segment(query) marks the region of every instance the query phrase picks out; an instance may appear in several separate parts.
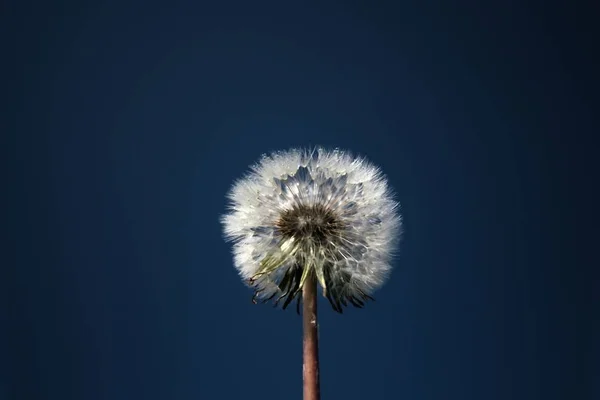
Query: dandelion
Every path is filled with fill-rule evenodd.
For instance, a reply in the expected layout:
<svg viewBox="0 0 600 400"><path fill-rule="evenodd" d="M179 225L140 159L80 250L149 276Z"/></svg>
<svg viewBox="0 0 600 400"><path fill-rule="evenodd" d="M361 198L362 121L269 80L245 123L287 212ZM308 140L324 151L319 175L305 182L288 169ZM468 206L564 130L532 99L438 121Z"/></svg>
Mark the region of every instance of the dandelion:
<svg viewBox="0 0 600 400"><path fill-rule="evenodd" d="M302 301L304 318L305 398L318 398L318 367L316 329L316 303L317 283L334 310L342 314L345 306L363 307L366 301L373 300L372 293L382 285L389 275L392 259L401 231L401 219L396 202L380 170L363 158L356 158L344 151L316 148L312 150L292 150L265 155L251 170L249 174L235 183L228 195L230 201L228 213L222 217L225 238L233 242L234 265L245 282L254 289L253 302L272 302L284 309L295 300L298 312ZM307 378L313 389L307 397Z"/></svg>

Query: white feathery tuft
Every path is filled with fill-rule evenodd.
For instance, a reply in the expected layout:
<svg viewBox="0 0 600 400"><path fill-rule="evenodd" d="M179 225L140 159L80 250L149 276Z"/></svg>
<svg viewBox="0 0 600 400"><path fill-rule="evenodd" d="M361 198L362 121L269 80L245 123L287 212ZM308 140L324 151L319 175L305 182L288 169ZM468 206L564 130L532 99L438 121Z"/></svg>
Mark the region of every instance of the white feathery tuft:
<svg viewBox="0 0 600 400"><path fill-rule="evenodd" d="M319 283L334 309L339 312L349 302L360 308L371 294L385 282L391 269L391 261L400 238L402 222L399 209L385 178L378 168L363 158L356 158L347 152L339 150L328 151L321 148L310 150L294 149L263 156L245 177L235 182L227 196L229 200L228 211L221 219L226 240L233 241L234 264L243 279L256 289L255 297L267 302L277 296L275 303L284 299L284 308L298 295L309 272L314 271Z"/></svg>

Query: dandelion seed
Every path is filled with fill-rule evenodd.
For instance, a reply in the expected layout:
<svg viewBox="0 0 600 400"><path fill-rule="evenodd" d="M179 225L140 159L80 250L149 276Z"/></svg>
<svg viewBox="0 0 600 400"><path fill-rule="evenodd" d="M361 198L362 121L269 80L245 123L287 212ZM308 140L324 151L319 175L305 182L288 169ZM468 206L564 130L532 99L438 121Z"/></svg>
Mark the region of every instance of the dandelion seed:
<svg viewBox="0 0 600 400"><path fill-rule="evenodd" d="M303 363L304 400L319 400L319 377L317 319L317 283L335 311L341 313L348 304L362 308L367 300L372 300L371 293L384 283L391 269L390 261L398 241L401 229L401 217L386 181L378 168L361 158L354 158L349 154L340 150L328 151L318 148L311 151L293 150L266 155L253 167L247 176L237 181L229 193L229 213L221 217L226 239L233 242L234 264L242 278L254 289L253 303L271 301L284 309L296 299L298 312L303 301Z"/></svg>
<svg viewBox="0 0 600 400"><path fill-rule="evenodd" d="M390 261L399 239L401 220L396 203L380 170L362 158L354 158L348 153L338 150L329 151L318 148L313 150L292 150L265 156L253 167L247 176L237 181L229 193L229 212L221 218L226 239L233 241L234 264L241 276L254 290L253 302L273 302L285 309L295 300L300 301L302 289L310 275L314 275L334 310L341 313L348 304L362 308L367 300L372 300L371 294L384 283L390 272Z"/></svg>

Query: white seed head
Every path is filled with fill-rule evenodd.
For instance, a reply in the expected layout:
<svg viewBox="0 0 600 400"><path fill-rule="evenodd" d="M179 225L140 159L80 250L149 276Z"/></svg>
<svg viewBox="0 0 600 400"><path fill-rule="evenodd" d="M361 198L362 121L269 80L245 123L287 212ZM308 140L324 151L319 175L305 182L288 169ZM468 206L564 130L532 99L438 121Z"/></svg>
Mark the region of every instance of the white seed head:
<svg viewBox="0 0 600 400"><path fill-rule="evenodd" d="M233 241L234 264L243 279L255 289L254 300L268 301L276 297L275 304L282 300L284 309L298 295L307 277L314 273L332 307L339 312L349 303L361 307L373 291L380 287L388 277L391 267L390 263L401 234L401 220L398 203L394 200L385 178L378 168L362 158L354 158L349 153L339 150L328 151L318 148L313 150L292 150L265 155L251 170L249 174L236 182L228 194L229 212L221 217L226 240Z"/></svg>

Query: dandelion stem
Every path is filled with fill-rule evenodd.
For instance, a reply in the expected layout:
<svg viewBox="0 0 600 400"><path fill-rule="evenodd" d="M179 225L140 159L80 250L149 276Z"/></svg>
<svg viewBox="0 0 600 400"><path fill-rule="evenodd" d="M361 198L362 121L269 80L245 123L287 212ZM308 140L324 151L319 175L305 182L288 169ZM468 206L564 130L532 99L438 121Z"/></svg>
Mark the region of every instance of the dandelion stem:
<svg viewBox="0 0 600 400"><path fill-rule="evenodd" d="M302 298L303 302L303 386L303 400L320 400L319 368L318 349L317 303L317 281L313 270L311 271L303 286Z"/></svg>

